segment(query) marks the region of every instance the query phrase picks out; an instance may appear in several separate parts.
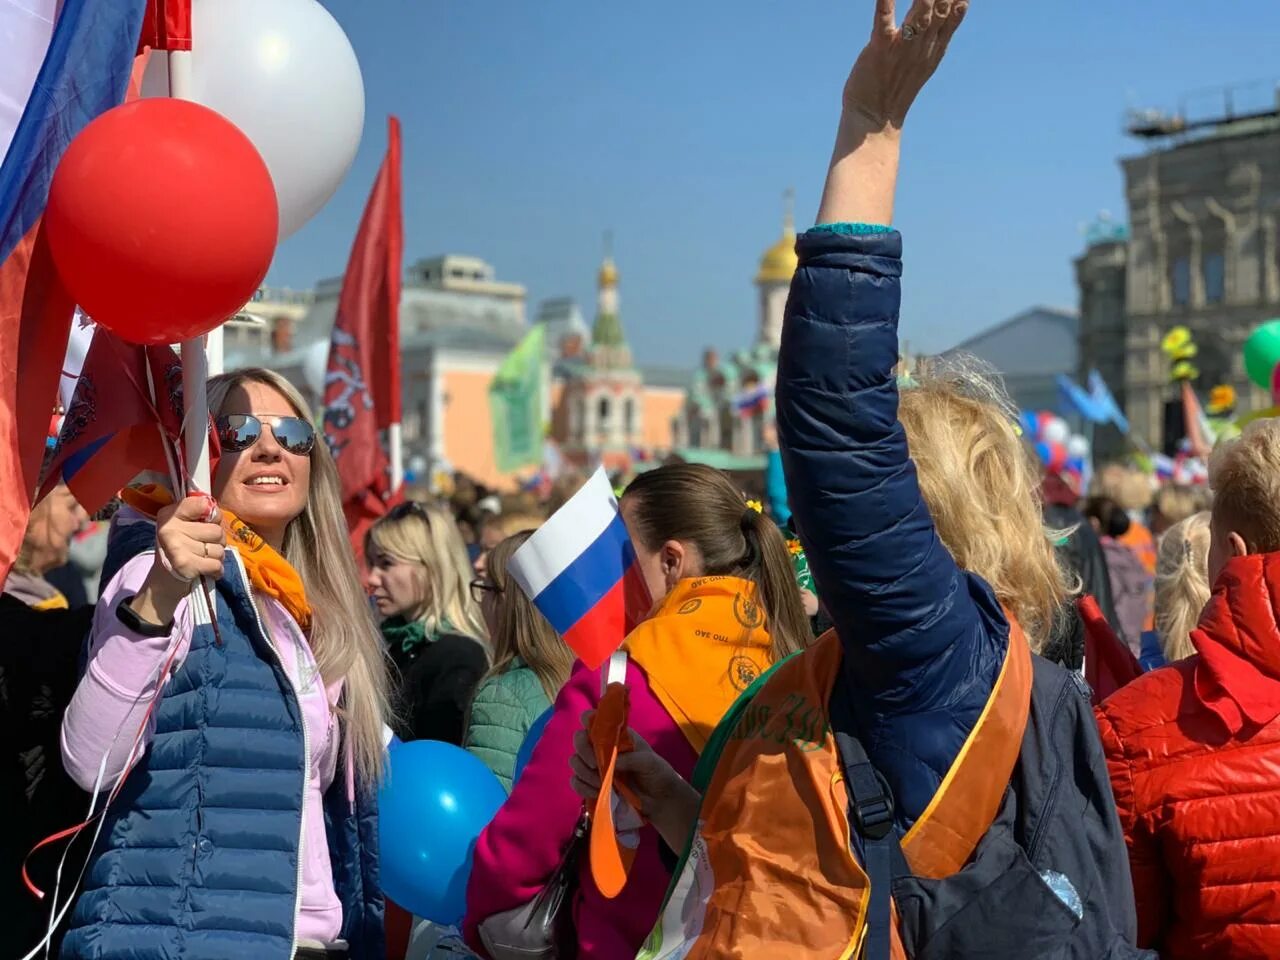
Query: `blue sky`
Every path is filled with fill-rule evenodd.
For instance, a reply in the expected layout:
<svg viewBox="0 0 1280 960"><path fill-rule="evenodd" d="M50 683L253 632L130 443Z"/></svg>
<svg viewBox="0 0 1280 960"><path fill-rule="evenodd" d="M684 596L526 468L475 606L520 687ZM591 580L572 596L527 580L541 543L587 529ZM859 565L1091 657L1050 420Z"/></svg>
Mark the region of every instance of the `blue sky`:
<svg viewBox="0 0 1280 960"><path fill-rule="evenodd" d="M871 0L664 0L625 4L557 0L324 0L350 37L365 74L367 127L355 166L331 204L278 251L268 282L303 287L343 269L362 206L385 145L385 115L396 112L403 126L407 260L448 251L479 255L495 264L500 277L528 285L530 316L543 296L574 295L591 318L603 231L614 230L625 329L640 361L690 364L706 344L728 350L750 344L757 310L751 281L760 253L779 235L783 189L795 186L800 228L813 222L838 112L841 84L869 29ZM1145 149L1121 133L1126 106L1176 108L1185 95L1231 83L1280 80L1280 5L1273 0L1209 2L974 0L968 19L941 70L909 117L896 220L907 243L902 332L915 349L940 350L1032 304L1075 306L1072 259L1082 249L1080 226L1104 209L1124 215L1119 157ZM1208 109L1213 97L1191 97L1189 105Z"/></svg>

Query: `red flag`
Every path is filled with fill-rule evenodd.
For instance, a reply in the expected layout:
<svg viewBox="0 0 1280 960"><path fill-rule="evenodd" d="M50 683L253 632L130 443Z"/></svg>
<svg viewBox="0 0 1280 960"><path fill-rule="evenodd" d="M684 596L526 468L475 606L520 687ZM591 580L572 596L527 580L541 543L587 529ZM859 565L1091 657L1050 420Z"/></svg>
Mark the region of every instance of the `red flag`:
<svg viewBox="0 0 1280 960"><path fill-rule="evenodd" d="M1084 625L1085 655L1085 678L1093 692L1092 703L1096 706L1119 689L1142 674L1141 667L1128 646L1117 635L1103 615L1095 599L1086 594L1077 601L1077 607Z"/></svg>
<svg viewBox="0 0 1280 960"><path fill-rule="evenodd" d="M24 536L30 505L36 491L74 306L58 275L42 230L42 218L53 173L70 140L94 118L122 101L127 88L143 6L143 0L63 0L40 71L0 168L0 579L6 576Z"/></svg>
<svg viewBox="0 0 1280 960"><path fill-rule="evenodd" d="M192 51L191 0L148 0L137 51L141 54L145 48L166 51Z"/></svg>
<svg viewBox="0 0 1280 960"><path fill-rule="evenodd" d="M47 472L41 496L63 479L79 502L91 513L101 508L140 473L147 471L169 474L169 456L180 457L183 410L181 363L171 348L128 345L103 328L96 329L73 398L64 418L59 444ZM156 401L150 399L153 384Z"/></svg>
<svg viewBox="0 0 1280 960"><path fill-rule="evenodd" d="M389 458L379 432L400 421L400 391L399 310L403 240L402 224L400 127L397 118L389 117L387 153L371 191L349 259L334 324L326 377L324 429L327 442L337 464L349 528L354 542L360 527L386 511L391 491Z"/></svg>

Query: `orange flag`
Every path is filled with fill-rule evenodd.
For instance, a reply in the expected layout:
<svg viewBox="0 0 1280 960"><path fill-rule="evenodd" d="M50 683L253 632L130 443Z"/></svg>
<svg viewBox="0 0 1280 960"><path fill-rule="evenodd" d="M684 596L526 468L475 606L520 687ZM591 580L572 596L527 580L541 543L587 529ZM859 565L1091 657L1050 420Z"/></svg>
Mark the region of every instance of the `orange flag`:
<svg viewBox="0 0 1280 960"><path fill-rule="evenodd" d="M634 748L628 731L629 691L623 682L613 682L614 672L611 665L609 683L590 725L589 736L594 749L597 767L602 773L602 782L591 821L589 849L592 876L599 890L609 899L617 897L625 885L636 853L635 845L620 841L614 815L614 789L638 812L640 805L626 785L615 783L617 758ZM625 658L621 675L625 678ZM615 661L624 655L614 654Z"/></svg>

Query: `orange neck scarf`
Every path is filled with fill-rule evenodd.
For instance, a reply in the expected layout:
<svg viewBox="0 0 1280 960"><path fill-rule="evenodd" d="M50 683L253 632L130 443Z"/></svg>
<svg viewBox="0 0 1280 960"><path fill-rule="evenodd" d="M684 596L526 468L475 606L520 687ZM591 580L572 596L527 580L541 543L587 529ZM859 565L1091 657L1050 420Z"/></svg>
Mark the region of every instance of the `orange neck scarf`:
<svg viewBox="0 0 1280 960"><path fill-rule="evenodd" d="M309 634L312 621L312 610L307 600L301 577L289 562L250 527L225 508L219 507L228 543L237 550L249 577L253 590L278 601L292 617L304 634ZM121 499L130 506L154 520L161 508L173 503L173 495L157 483L123 489Z"/></svg>
<svg viewBox="0 0 1280 960"><path fill-rule="evenodd" d="M698 754L702 753L715 727L741 692L774 662L764 610L755 599L758 591L750 581L733 577L707 577L679 581L650 617L635 628L624 643L630 657L645 670L650 687Z"/></svg>

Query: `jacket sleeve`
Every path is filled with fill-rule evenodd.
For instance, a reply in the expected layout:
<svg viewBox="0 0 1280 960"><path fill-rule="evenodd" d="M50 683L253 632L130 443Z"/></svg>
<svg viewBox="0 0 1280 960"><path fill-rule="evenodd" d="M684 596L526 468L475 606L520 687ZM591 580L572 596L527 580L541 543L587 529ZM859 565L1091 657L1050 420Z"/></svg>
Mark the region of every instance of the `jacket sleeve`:
<svg viewBox="0 0 1280 960"><path fill-rule="evenodd" d="M1129 856L1137 916L1137 947L1160 950L1171 914L1171 884L1163 863L1158 842L1138 809L1132 770L1121 739L1108 715L1104 704L1095 711L1112 786Z"/></svg>
<svg viewBox="0 0 1280 960"><path fill-rule="evenodd" d="M491 769L507 791L511 790L516 759L528 729L529 723L519 699L501 677L492 677L479 686L472 702L463 746Z"/></svg>
<svg viewBox="0 0 1280 960"><path fill-rule="evenodd" d="M988 586L979 578L961 571L939 538L922 496L903 428L897 420L898 315L900 298L901 236L880 228L839 225L808 230L798 241L799 267L793 281L784 324L777 382L778 433L792 509L823 604L834 623L845 653L846 678L859 694L853 698L873 761L876 738L884 739L884 718L905 715L929 719L932 733L909 733L923 743L925 765L944 773L987 701L1006 650L1008 625ZM908 731L887 734L900 740Z"/></svg>
<svg viewBox="0 0 1280 960"><path fill-rule="evenodd" d="M459 745L463 742L465 714L472 696L487 667L484 650L477 642L469 638L449 635L436 642L450 645L439 670L429 674L425 672L417 677L417 687L412 696L411 735L417 739L429 739Z"/></svg>
<svg viewBox="0 0 1280 960"><path fill-rule="evenodd" d="M485 957L478 932L480 923L488 917L531 901L555 871L577 823L583 803L571 789L569 759L574 753L573 736L581 726L581 715L599 702L600 674L579 664L556 700L553 713L527 765L508 799L476 842L472 872L468 880L466 912L462 929L468 945Z"/></svg>
<svg viewBox="0 0 1280 960"><path fill-rule="evenodd" d="M169 637L148 637L133 633L119 620L115 608L125 598L134 596L147 578L154 554L144 553L127 562L111 580L95 608L87 667L62 720L61 743L64 767L73 780L85 791L92 791L103 766L102 789L109 789L124 766L136 736L142 736L137 756L141 756L154 732L155 716L147 710L164 692L157 689L160 670L172 653L171 670L176 670L190 646L190 621L185 598L179 605L174 617L175 628Z"/></svg>

